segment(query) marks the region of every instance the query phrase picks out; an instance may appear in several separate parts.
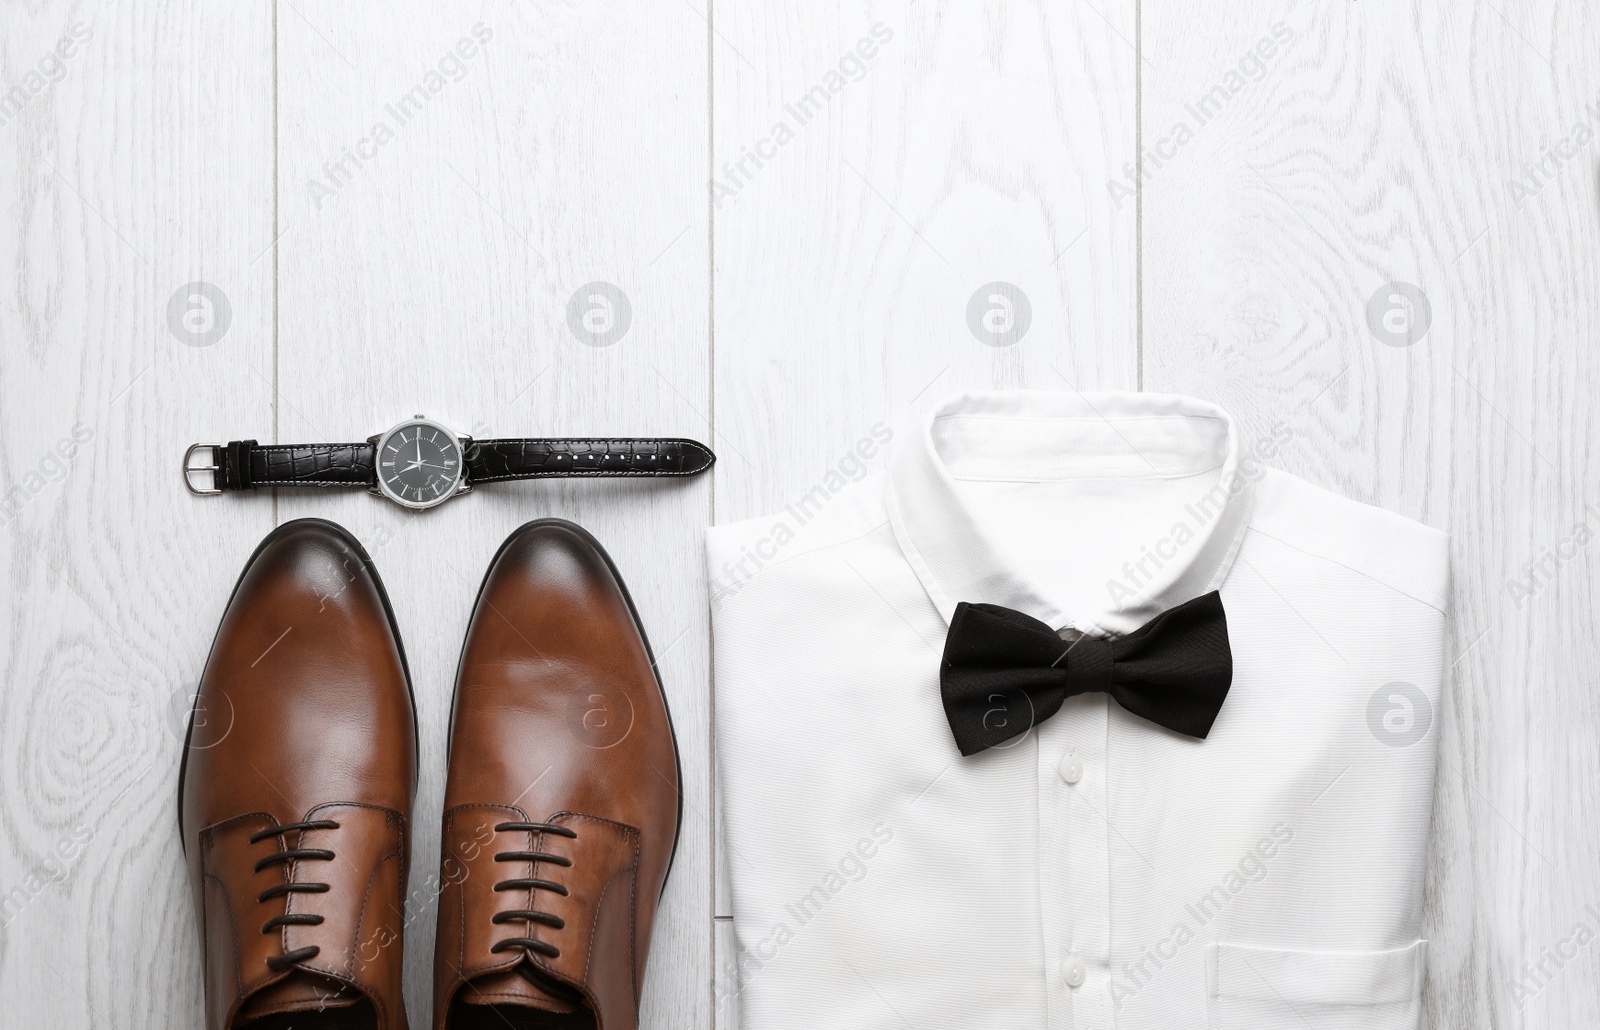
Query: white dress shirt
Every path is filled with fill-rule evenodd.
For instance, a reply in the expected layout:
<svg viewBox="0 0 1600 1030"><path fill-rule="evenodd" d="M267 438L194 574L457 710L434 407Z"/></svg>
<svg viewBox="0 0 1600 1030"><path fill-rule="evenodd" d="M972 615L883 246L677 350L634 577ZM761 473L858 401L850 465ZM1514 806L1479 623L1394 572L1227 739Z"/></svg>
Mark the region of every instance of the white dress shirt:
<svg viewBox="0 0 1600 1030"><path fill-rule="evenodd" d="M774 516L711 529L717 737L744 1030L1041 1028L1411 1030L1419 1021L1426 943L1419 939L1443 663L1447 537L1414 521L1337 496L1263 464L1293 433L1284 425L1246 441L1226 411L1200 400L1162 395L1011 392L956 396L895 441L888 470L837 490L821 486ZM1207 740L1184 737L1131 714L1102 693L1078 695L1023 736L967 759L959 756L940 701L939 668L949 619L959 601L1004 604L1071 634L1125 635L1168 607L1220 589L1235 666L1231 689Z"/></svg>

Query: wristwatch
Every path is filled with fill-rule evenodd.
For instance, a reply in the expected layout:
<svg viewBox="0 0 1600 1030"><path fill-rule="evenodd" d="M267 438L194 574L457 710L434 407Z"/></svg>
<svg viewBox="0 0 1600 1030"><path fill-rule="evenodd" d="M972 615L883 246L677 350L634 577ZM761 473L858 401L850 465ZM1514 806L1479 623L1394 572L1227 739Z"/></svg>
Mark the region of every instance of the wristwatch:
<svg viewBox="0 0 1600 1030"><path fill-rule="evenodd" d="M476 440L456 433L440 423L419 414L362 443L262 445L253 440L191 445L184 455L183 478L188 491L200 497L267 487L360 487L410 509L428 509L471 490L477 485L493 481L570 476L691 476L707 470L716 456L701 442L675 438L563 439L536 438ZM194 476L211 472L210 489L197 488ZM210 464L194 464L194 456L201 451L211 452Z"/></svg>

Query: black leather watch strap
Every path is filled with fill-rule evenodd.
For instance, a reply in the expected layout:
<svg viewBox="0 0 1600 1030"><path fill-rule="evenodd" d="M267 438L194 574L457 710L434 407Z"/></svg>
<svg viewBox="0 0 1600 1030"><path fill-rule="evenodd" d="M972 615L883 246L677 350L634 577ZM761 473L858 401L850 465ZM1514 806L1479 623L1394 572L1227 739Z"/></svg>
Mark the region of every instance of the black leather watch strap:
<svg viewBox="0 0 1600 1030"><path fill-rule="evenodd" d="M569 439L531 438L474 441L467 447L465 477L469 486L495 481L550 477L595 476L689 476L704 471L714 463L715 455L702 444L688 439L634 438L579 440ZM221 492L252 490L263 487L375 487L375 447L370 443L261 445L255 440L234 441L217 449L213 488Z"/></svg>
<svg viewBox="0 0 1600 1030"><path fill-rule="evenodd" d="M217 461L220 467L215 474L215 488L224 491L250 490L260 487L295 486L330 487L370 487L375 483L373 447L371 443L260 445L254 440L232 441L221 449Z"/></svg>
<svg viewBox="0 0 1600 1030"><path fill-rule="evenodd" d="M687 439L635 438L583 440L529 439L475 440L468 449L466 460L466 480L472 485L501 480L564 476L689 476L703 471L713 464L716 456L701 443Z"/></svg>

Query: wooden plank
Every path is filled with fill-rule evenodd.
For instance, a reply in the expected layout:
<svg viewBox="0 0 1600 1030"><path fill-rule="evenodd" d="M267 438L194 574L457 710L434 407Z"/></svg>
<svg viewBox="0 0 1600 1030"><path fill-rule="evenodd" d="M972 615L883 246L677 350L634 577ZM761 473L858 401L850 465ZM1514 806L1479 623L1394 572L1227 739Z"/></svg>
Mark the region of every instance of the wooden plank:
<svg viewBox="0 0 1600 1030"><path fill-rule="evenodd" d="M715 521L720 524L765 515L883 466L883 437L948 395L973 388L1133 389L1136 385L1133 203L1113 197L1107 185L1135 149L1134 0L1098 4L936 8L901 2L869 4L727 3L715 7L712 191L715 246L716 419L726 463L717 483ZM725 923L718 923L717 998L736 998L737 946ZM731 917L726 860L719 867L717 914ZM718 1003L719 1026L736 1021L737 1006ZM713 569L712 593L731 581Z"/></svg>
<svg viewBox="0 0 1600 1030"><path fill-rule="evenodd" d="M269 508L190 498L179 482L178 462L187 444L271 420L272 320L272 265L256 261L272 231L271 10L264 6L225 10L198 3L94 9L52 1L6 12L0 43L0 450L0 656L0 927L0 991L7 1025L94 1026L199 1025L201 980L195 919L176 829L176 785L188 700L240 565L272 522Z"/></svg>
<svg viewBox="0 0 1600 1030"><path fill-rule="evenodd" d="M359 439L420 411L473 435L709 435L706 23L682 5L642 6L613 0L594 4L402 4L381 18L337 2L300 3L280 14L280 439ZM495 485L416 517L366 495L280 497L279 514L334 517L366 541L393 598L415 678L423 738L412 888L422 890L438 846L448 710L461 640L484 568L504 536L529 519L557 515L586 525L607 546L625 576L655 645L675 719L686 787L685 824L654 940L644 1001L644 1026L704 1026L710 1023L711 889L706 600L701 581L703 529L710 517L710 480L570 482ZM407 997L413 1021L430 1011L433 911L425 904L408 928ZM619 288L632 308L625 335L614 341L579 338L597 280ZM603 328L604 313L590 313L589 329Z"/></svg>
<svg viewBox="0 0 1600 1030"><path fill-rule="evenodd" d="M1449 660L1426 916L1429 951L1427 1026L1576 1026L1600 1023L1600 971L1591 948L1551 963L1580 922L1600 930L1600 838L1583 812L1600 787L1595 699L1588 680L1597 659L1593 558L1572 538L1599 525L1584 486L1595 475L1592 330L1598 319L1595 130L1600 130L1600 72L1592 58L1599 22L1593 9L1551 3L1462 9L1442 3L1298 9L1252 0L1204 10L1170 0L1143 4L1145 144L1165 138L1173 154L1151 170L1143 191L1146 388L1206 395L1228 406L1253 433L1282 421L1294 434L1276 462L1308 480L1451 531L1454 581ZM1395 281L1420 286L1432 311L1425 334L1392 333L1420 310Z"/></svg>
<svg viewBox="0 0 1600 1030"><path fill-rule="evenodd" d="M1119 210L1106 185L1134 148L1132 0L1125 3L1008 9L930 9L904 2L869 5L729 4L716 8L713 194L717 270L715 304L718 428L736 454L718 484L717 520L724 523L777 511L850 457L870 430L961 389L1134 387L1133 205ZM979 290L996 281L1020 289L1028 308L1002 288ZM974 295L983 343L968 324Z"/></svg>
<svg viewBox="0 0 1600 1030"><path fill-rule="evenodd" d="M713 983L715 1026L729 1030L735 1030L741 1025L739 1003L740 980L737 965L738 947L731 918L719 917L714 921L714 940L717 959L713 974Z"/></svg>

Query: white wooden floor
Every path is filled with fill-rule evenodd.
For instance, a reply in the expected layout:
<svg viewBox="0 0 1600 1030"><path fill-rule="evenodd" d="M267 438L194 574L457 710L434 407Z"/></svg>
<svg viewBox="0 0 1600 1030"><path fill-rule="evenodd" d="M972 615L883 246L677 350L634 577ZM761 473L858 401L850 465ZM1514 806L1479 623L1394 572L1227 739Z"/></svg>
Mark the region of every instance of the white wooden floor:
<svg viewBox="0 0 1600 1030"><path fill-rule="evenodd" d="M365 540L391 592L416 678L424 759L414 843L417 895L437 851L445 726L455 659L479 575L501 538L526 519L558 514L591 527L626 573L662 660L687 775L686 827L651 958L644 1025L655 1030L735 1025L729 912L716 861L704 526L774 511L841 470L856 439L962 388L1135 389L1196 394L1229 406L1251 433L1288 425L1283 468L1452 533L1455 600L1427 916L1431 1029L1600 1026L1600 633L1596 575L1600 409L1600 11L1592 3L1099 0L989 4L780 0L397 3L13 0L0 10L0 1025L102 1028L200 1026L200 974L173 808L185 702L240 564L273 524L306 514L335 518ZM356 440L418 411L477 434L684 434L710 440L722 456L713 476L683 483L551 483L497 487L415 518L364 494L193 499L175 469L192 440ZM434 914L423 906L408 932L408 1006L426 1023Z"/></svg>

